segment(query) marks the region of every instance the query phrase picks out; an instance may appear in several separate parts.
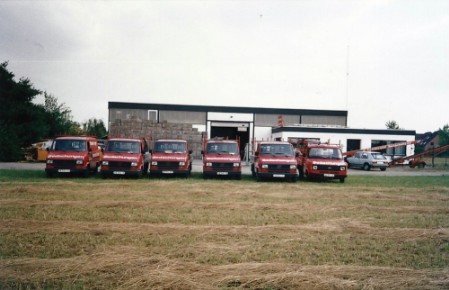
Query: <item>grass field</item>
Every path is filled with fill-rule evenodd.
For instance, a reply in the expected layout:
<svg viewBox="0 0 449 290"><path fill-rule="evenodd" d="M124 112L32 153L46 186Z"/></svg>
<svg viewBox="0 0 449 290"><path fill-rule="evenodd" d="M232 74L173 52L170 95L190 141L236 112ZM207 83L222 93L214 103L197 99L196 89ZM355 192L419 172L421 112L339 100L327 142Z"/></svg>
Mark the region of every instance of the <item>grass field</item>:
<svg viewBox="0 0 449 290"><path fill-rule="evenodd" d="M134 180L90 178L46 178L41 171L0 170L0 289L228 289L449 289L449 180L448 176L432 177L404 177L350 176L344 184L337 182L255 182L249 176L240 180L202 180L198 174L189 179L144 179Z"/></svg>

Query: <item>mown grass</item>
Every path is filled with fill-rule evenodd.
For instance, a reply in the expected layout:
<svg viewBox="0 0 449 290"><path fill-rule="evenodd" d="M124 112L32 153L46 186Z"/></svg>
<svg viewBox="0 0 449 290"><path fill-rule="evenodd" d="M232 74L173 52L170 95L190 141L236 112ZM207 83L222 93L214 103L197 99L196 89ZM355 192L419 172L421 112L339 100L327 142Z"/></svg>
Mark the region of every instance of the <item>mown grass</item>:
<svg viewBox="0 0 449 290"><path fill-rule="evenodd" d="M248 176L241 180L203 180L197 173L191 179L175 178L151 179L103 179L94 176L87 178L47 178L41 171L0 170L0 289L34 288L107 289L113 288L128 289L146 288L161 289L333 289L448 289L449 281L449 180L447 176L392 177L370 176L350 176L344 184L336 182L256 182Z"/></svg>

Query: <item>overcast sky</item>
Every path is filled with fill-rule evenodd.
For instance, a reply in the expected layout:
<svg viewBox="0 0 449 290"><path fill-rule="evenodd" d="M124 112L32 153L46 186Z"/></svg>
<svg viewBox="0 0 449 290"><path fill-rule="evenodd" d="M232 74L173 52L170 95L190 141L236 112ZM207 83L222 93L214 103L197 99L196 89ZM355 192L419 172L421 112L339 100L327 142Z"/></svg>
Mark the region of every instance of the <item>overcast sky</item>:
<svg viewBox="0 0 449 290"><path fill-rule="evenodd" d="M81 122L93 117L108 121L108 101L129 102L308 109L348 110L348 127L357 128L384 129L387 121L396 120L402 128L421 132L437 130L449 122L449 0L364 0L230 1L0 1L0 62L9 61L8 69L16 75L17 80L21 77L29 78L36 88L54 95L71 109L75 120Z"/></svg>

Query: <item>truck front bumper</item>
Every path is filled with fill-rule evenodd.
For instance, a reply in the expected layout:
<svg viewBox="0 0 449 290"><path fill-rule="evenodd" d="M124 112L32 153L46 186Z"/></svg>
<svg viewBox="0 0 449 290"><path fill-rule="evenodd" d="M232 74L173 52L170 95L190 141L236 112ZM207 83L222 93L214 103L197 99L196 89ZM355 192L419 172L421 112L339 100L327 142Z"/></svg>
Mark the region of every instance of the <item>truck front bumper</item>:
<svg viewBox="0 0 449 290"><path fill-rule="evenodd" d="M88 174L89 172L90 171L86 168L45 168L45 172L49 175L58 174Z"/></svg>
<svg viewBox="0 0 449 290"><path fill-rule="evenodd" d="M150 169L149 174L152 175L188 175L190 174L190 170L171 169Z"/></svg>
<svg viewBox="0 0 449 290"><path fill-rule="evenodd" d="M228 171L225 170L221 171L203 171L203 176L206 177L211 177L215 176L220 177L222 176L227 177L237 177L237 178L241 177L241 171Z"/></svg>
<svg viewBox="0 0 449 290"><path fill-rule="evenodd" d="M142 171L140 170L133 170L115 169L109 169L103 170L103 168L100 172L103 177L110 176L132 176L137 177L142 176Z"/></svg>
<svg viewBox="0 0 449 290"><path fill-rule="evenodd" d="M328 173L309 173L309 178L312 179L336 179L343 180L348 176L344 174Z"/></svg>
<svg viewBox="0 0 449 290"><path fill-rule="evenodd" d="M258 172L259 177L269 179L291 179L299 177L297 173L292 173L274 172Z"/></svg>

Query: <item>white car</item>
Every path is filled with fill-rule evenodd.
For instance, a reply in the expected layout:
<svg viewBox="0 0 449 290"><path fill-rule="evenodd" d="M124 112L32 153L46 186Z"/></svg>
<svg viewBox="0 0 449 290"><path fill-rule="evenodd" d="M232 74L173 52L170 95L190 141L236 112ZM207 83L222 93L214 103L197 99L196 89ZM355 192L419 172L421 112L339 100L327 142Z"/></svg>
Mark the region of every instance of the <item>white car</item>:
<svg viewBox="0 0 449 290"><path fill-rule="evenodd" d="M389 163L387 159L381 153L377 152L372 152L360 151L353 156L347 158L348 168L359 168L365 170L369 170L372 168L380 168L381 171L385 171L389 167Z"/></svg>

